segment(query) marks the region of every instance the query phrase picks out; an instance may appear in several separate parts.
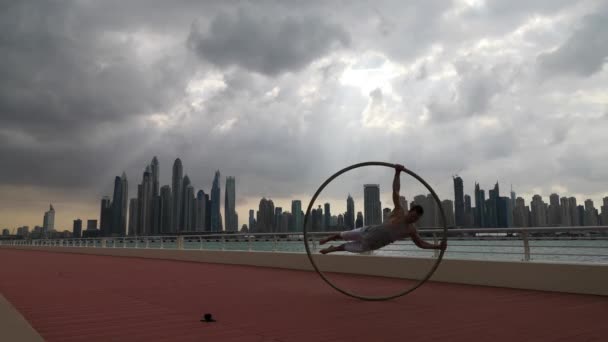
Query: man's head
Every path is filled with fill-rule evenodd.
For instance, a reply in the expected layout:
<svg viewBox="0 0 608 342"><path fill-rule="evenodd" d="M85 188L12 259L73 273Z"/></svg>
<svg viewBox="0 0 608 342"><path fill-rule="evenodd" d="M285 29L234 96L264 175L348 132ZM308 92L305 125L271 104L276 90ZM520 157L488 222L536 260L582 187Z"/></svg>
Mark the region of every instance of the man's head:
<svg viewBox="0 0 608 342"><path fill-rule="evenodd" d="M408 221L413 223L417 221L421 218L424 213L423 207L419 205L415 205L407 212Z"/></svg>

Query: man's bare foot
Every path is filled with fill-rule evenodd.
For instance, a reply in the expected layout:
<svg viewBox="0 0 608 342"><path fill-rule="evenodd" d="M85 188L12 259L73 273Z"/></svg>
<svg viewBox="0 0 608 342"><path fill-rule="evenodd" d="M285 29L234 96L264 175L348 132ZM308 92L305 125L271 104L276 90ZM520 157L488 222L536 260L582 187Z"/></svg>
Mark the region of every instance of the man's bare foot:
<svg viewBox="0 0 608 342"><path fill-rule="evenodd" d="M321 252L319 253L324 254L330 253L334 251L335 251L335 247L333 246L329 246L331 247L328 247L319 251Z"/></svg>

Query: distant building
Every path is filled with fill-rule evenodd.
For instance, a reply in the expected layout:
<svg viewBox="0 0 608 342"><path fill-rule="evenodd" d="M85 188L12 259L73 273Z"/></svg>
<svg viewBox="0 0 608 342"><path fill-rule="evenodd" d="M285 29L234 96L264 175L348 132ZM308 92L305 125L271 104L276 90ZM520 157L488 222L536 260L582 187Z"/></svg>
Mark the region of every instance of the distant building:
<svg viewBox="0 0 608 342"><path fill-rule="evenodd" d="M303 219L301 201L299 200L293 200L292 203L291 210L293 218L292 217L293 222L293 226L292 230L298 232L304 231L303 230Z"/></svg>
<svg viewBox="0 0 608 342"><path fill-rule="evenodd" d="M458 227L462 227L465 225L464 204L464 200L463 181L461 177L457 176L453 178L454 185L454 189L455 201L454 200L455 208L455 225Z"/></svg>
<svg viewBox="0 0 608 342"><path fill-rule="evenodd" d="M380 188L378 184L364 184L364 223L366 226L371 225L382 224L382 212L380 198Z"/></svg>
<svg viewBox="0 0 608 342"><path fill-rule="evenodd" d="M382 214L383 212L383 222L386 223L388 222L390 215L392 211L390 208L384 208Z"/></svg>
<svg viewBox="0 0 608 342"><path fill-rule="evenodd" d="M474 220L474 227L486 227L486 223L485 219L486 217L485 202L486 202L484 190L480 189L479 183L475 183L475 197Z"/></svg>
<svg viewBox="0 0 608 342"><path fill-rule="evenodd" d="M550 195L550 202L548 208L548 226L554 227L561 225L562 214L560 206L560 199L558 194L554 193Z"/></svg>
<svg viewBox="0 0 608 342"><path fill-rule="evenodd" d="M570 208L570 203L567 197L563 197L561 198L560 199L560 220L561 226L572 226L572 219L571 215L572 211Z"/></svg>
<svg viewBox="0 0 608 342"><path fill-rule="evenodd" d="M331 218L330 203L325 203L324 205L324 209L323 228L326 230L328 230L331 225L332 227Z"/></svg>
<svg viewBox="0 0 608 342"><path fill-rule="evenodd" d="M255 231L255 211L252 209L250 209L249 212L249 222L248 231L253 232Z"/></svg>
<svg viewBox="0 0 608 342"><path fill-rule="evenodd" d="M347 210L344 219L344 224L346 228L351 229L355 228L355 212L354 201L351 195L349 194L347 198Z"/></svg>
<svg viewBox="0 0 608 342"><path fill-rule="evenodd" d="M129 205L128 234L132 236L139 235L137 234L138 224L138 207L139 203L137 198L132 198Z"/></svg>
<svg viewBox="0 0 608 342"><path fill-rule="evenodd" d="M525 200L521 197L516 197L516 204L513 210L513 227L529 227L529 220L530 212L529 208L525 204Z"/></svg>
<svg viewBox="0 0 608 342"><path fill-rule="evenodd" d="M442 207L444 212L446 216L446 223L449 227L453 227L455 224L455 215L453 203L451 200L443 200L442 203Z"/></svg>
<svg viewBox="0 0 608 342"><path fill-rule="evenodd" d="M357 215L355 224L356 228L358 228L363 227L364 223L363 215L361 211L357 212Z"/></svg>
<svg viewBox="0 0 608 342"><path fill-rule="evenodd" d="M49 211L45 212L43 220L43 233L46 233L45 234L54 230L55 211L51 203Z"/></svg>
<svg viewBox="0 0 608 342"><path fill-rule="evenodd" d="M89 220L87 220L87 230L96 230L97 228L97 220L91 219Z"/></svg>
<svg viewBox="0 0 608 342"><path fill-rule="evenodd" d="M173 228L173 216L173 204L174 202L172 197L171 186L165 185L160 188L161 213L161 217L160 222L161 223L160 230L161 233L171 233Z"/></svg>
<svg viewBox="0 0 608 342"><path fill-rule="evenodd" d="M531 226L536 227L543 227L547 226L547 217L546 206L542 199L540 195L537 194L533 196L531 204L531 217L532 219Z"/></svg>
<svg viewBox="0 0 608 342"><path fill-rule="evenodd" d="M195 214L194 231L201 232L205 231L206 201L205 194L203 190L199 190L196 197L195 204Z"/></svg>
<svg viewBox="0 0 608 342"><path fill-rule="evenodd" d="M211 191L211 232L219 232L223 230L222 226L220 210L220 195L221 197L220 188L220 173L218 169L215 174Z"/></svg>
<svg viewBox="0 0 608 342"><path fill-rule="evenodd" d="M584 226L597 226L598 224L597 210L595 209L593 201L590 199L587 199L585 202L584 201L585 205Z"/></svg>
<svg viewBox="0 0 608 342"><path fill-rule="evenodd" d="M601 207L601 217L600 215L601 224L605 226L608 226L608 197L604 197L603 200L603 204Z"/></svg>
<svg viewBox="0 0 608 342"><path fill-rule="evenodd" d="M82 221L81 219L77 219L73 221L73 231L72 236L75 238L80 238L82 235Z"/></svg>
<svg viewBox="0 0 608 342"><path fill-rule="evenodd" d="M256 233L265 233L274 231L274 202L270 199L262 198L260 201L259 206L257 222L256 227Z"/></svg>
<svg viewBox="0 0 608 342"><path fill-rule="evenodd" d="M10 236L10 232L9 229L5 228L2 231L2 236Z"/></svg>
<svg viewBox="0 0 608 342"><path fill-rule="evenodd" d="M474 221L474 217L472 207L472 203L471 198L469 195L465 195L464 198L465 205L464 220L464 226L467 227L473 227Z"/></svg>
<svg viewBox="0 0 608 342"><path fill-rule="evenodd" d="M570 211L571 225L574 226L580 226L583 222L580 218L578 210L577 201L575 197L570 197L568 198Z"/></svg>
<svg viewBox="0 0 608 342"><path fill-rule="evenodd" d="M236 192L235 177L226 177L225 194L225 207L224 205L225 213L225 227L226 231L232 231L236 232L238 228L238 215L236 211Z"/></svg>
<svg viewBox="0 0 608 342"><path fill-rule="evenodd" d="M101 201L100 210L100 234L103 236L110 236L112 228L112 202L108 196L104 196Z"/></svg>
<svg viewBox="0 0 608 342"><path fill-rule="evenodd" d="M180 226L180 219L182 215L183 186L183 168L182 163L180 158L177 158L174 162L172 172L172 186L171 190L172 198L172 224L171 233L177 233Z"/></svg>

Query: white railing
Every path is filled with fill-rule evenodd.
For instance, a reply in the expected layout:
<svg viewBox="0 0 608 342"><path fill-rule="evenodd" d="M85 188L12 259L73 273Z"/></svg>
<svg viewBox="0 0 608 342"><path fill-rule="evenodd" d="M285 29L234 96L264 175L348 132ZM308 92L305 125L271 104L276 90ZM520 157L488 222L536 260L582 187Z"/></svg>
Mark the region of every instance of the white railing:
<svg viewBox="0 0 608 342"><path fill-rule="evenodd" d="M449 238L445 258L464 259L540 261L598 263L608 263L608 226L585 227L542 227L520 228L480 228L452 229L448 230ZM208 250L291 252L304 253L303 233L299 232L282 232L278 233L252 233L160 236L86 238L24 240L3 241L4 245L61 247L118 248ZM375 255L402 257L437 257L437 251L420 249L408 240L396 242L373 253ZM442 238L443 229L419 229L421 236L436 243ZM309 241L312 251L317 252L319 247L318 242L320 237L337 232L309 232Z"/></svg>

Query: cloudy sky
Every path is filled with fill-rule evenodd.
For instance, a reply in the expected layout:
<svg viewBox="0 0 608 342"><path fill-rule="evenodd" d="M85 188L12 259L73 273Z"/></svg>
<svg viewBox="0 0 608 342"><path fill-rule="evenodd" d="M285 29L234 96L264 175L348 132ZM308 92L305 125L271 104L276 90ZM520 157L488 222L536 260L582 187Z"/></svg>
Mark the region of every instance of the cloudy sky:
<svg viewBox="0 0 608 342"><path fill-rule="evenodd" d="M56 228L71 228L73 218L98 218L100 197L112 194L114 176L127 172L132 196L145 168L155 155L160 160L161 184L169 184L172 163L178 156L196 188L209 192L214 170L222 172L222 192L226 175L236 176L240 224L263 195L284 206L293 197L306 203L319 184L333 172L352 163L373 160L403 163L428 180L442 198L453 198L451 175L462 175L467 193L471 194L476 180L487 190L497 179L504 191L511 187L528 201L533 193L576 196L579 201L592 197L599 209L602 197L608 196L608 67L608 1L533 0L523 1L456 0L452 1L260 1L32 1L0 1L0 228L41 225L43 213L52 202L57 212ZM341 188L327 194L327 200L343 203L346 190L360 197L362 178L351 176L339 182ZM364 180L389 185L390 171L376 172Z"/></svg>

